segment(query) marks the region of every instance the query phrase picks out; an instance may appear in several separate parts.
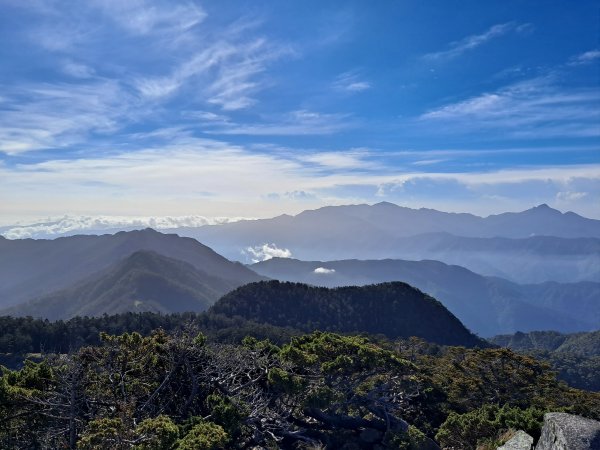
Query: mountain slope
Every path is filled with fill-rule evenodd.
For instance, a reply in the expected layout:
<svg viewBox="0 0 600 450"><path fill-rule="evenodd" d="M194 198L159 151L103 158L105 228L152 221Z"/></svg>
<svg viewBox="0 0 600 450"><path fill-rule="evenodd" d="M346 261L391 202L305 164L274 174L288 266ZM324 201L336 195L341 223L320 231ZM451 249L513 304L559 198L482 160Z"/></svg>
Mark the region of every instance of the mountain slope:
<svg viewBox="0 0 600 450"><path fill-rule="evenodd" d="M130 311L149 311L167 313L190 311L204 311L225 293L236 287L232 282L203 273L190 264L147 251L137 251L130 256L101 272L71 287L14 307L6 311L10 315L29 315L53 320L70 318L76 316L97 316L105 314L115 314Z"/></svg>
<svg viewBox="0 0 600 450"><path fill-rule="evenodd" d="M449 265L436 261L375 260L366 261L349 260L322 262L318 261L300 261L292 259L274 258L249 266L256 272L267 277L285 281L301 282L319 286L333 287L348 285L363 285L394 281L404 281L438 299L470 329L484 336L491 336L496 334L541 329L553 329L567 332L590 330L598 327L600 320L600 304L593 299L600 290L600 283L577 283L573 285L548 284L523 286L498 278L481 276L462 267ZM555 296L550 293L551 285L555 288ZM581 307L575 306L580 298Z"/></svg>
<svg viewBox="0 0 600 450"><path fill-rule="evenodd" d="M535 331L527 333L517 333L510 335L499 335L489 339L493 344L510 348L517 351L541 351L571 353L578 356L591 357L597 356L600 357L600 331L581 333L566 334L550 331Z"/></svg>
<svg viewBox="0 0 600 450"><path fill-rule="evenodd" d="M84 278L104 269L139 250L154 251L162 255L186 262L209 275L229 280L233 286L237 286L262 279L243 265L229 261L206 246L192 239L170 234L162 234L150 229L140 231L122 232L113 235L91 236L80 235L50 240L14 240L0 239L0 307L7 307L56 290L68 287Z"/></svg>
<svg viewBox="0 0 600 450"><path fill-rule="evenodd" d="M507 347L518 352L529 354L542 361L546 361L558 375L558 378L577 388L600 392L600 340L600 331L586 333L564 334L551 331L535 331L528 333L516 333L512 335L502 335L494 337L488 340L498 346Z"/></svg>
<svg viewBox="0 0 600 450"><path fill-rule="evenodd" d="M209 311L231 317L240 316L246 319L278 326L287 326L306 331L366 332L372 334L383 334L390 338L417 336L441 344L470 346L483 345L481 340L469 332L441 303L404 283L389 283L360 287L344 287L332 289L308 286L304 284L272 281L247 284L222 297Z"/></svg>

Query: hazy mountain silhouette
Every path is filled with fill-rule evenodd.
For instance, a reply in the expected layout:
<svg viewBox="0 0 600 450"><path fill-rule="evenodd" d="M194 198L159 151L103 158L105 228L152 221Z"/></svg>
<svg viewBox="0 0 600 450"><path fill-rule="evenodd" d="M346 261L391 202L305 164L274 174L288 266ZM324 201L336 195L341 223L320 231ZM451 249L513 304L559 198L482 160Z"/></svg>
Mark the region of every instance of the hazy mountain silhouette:
<svg viewBox="0 0 600 450"><path fill-rule="evenodd" d="M150 229L140 231L122 232L112 235L91 236L80 235L49 240L14 240L0 239L0 307L5 307L70 286L79 281L106 268L139 250L148 250L189 263L208 275L227 280L233 287L263 279L241 264L231 262L208 247L192 239L170 234L162 234Z"/></svg>
<svg viewBox="0 0 600 450"><path fill-rule="evenodd" d="M291 250L293 256L303 260L362 259L394 258L399 259L433 259L463 266L481 274L505 277L518 282L529 283L548 281L572 282L585 280L600 281L600 221L582 217L572 212L564 213L543 205L518 213L505 213L484 218L468 214L446 213L429 209L411 209L384 202L373 205L332 206L303 212L295 216L282 215L274 218L191 228L176 229L179 234L195 237L231 259L240 259L245 249L269 243Z"/></svg>
<svg viewBox="0 0 600 450"><path fill-rule="evenodd" d="M323 288L296 283L284 283L276 281L264 281L239 287L222 298L208 311L232 317L237 316L257 322L286 327L291 327L307 332L316 330L342 332L364 332L372 334L382 334L390 338L418 336L432 342L451 345L486 346L484 342L468 331L461 322L439 302L409 285L397 282L358 287Z"/></svg>
<svg viewBox="0 0 600 450"><path fill-rule="evenodd" d="M597 329L600 323L600 283L583 282L570 284L548 283L536 285L520 285L500 278L481 276L462 267L450 265L435 261L374 260L367 261L349 260L323 262L317 261L301 261L292 259L275 258L249 266L256 272L270 278L330 287L349 285L364 285L392 281L403 281L438 299L470 329L484 336L519 331L550 329L567 332Z"/></svg>
<svg viewBox="0 0 600 450"><path fill-rule="evenodd" d="M200 271L190 264L160 255L150 251L138 251L123 260L71 287L13 307L2 312L4 314L39 317L51 319L66 319L76 316L95 316L133 311L148 311L168 313L205 310L224 294L238 286L231 281L212 276Z"/></svg>

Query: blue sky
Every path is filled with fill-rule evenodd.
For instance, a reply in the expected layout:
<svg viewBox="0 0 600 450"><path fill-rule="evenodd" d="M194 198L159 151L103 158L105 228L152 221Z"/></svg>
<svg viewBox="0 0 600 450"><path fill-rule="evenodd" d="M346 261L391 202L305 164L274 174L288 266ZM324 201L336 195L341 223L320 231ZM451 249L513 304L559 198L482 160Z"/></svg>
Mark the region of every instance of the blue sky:
<svg viewBox="0 0 600 450"><path fill-rule="evenodd" d="M61 215L266 217L331 204L389 201L408 206L486 214L527 208L542 203L600 219L600 8L597 1L301 1L226 1L91 0L83 2L48 0L0 0L0 223Z"/></svg>

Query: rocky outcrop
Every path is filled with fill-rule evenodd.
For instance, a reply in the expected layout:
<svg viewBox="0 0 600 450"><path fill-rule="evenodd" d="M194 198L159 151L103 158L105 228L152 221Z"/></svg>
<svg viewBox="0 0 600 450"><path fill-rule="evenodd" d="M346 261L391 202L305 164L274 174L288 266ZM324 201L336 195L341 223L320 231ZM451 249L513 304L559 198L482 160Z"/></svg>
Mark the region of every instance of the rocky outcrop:
<svg viewBox="0 0 600 450"><path fill-rule="evenodd" d="M496 450L532 450L534 438L529 435L525 431L520 430L515 433L513 437L502 446Z"/></svg>
<svg viewBox="0 0 600 450"><path fill-rule="evenodd" d="M541 436L534 450L600 450L600 422L574 415L563 413L547 413L544 417L544 421Z"/></svg>

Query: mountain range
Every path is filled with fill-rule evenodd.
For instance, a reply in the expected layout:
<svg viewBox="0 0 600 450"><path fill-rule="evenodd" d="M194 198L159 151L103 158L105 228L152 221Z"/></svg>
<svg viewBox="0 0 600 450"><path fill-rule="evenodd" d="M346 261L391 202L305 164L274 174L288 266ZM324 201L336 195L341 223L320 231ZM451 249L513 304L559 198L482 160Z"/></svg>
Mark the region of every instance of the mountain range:
<svg viewBox="0 0 600 450"><path fill-rule="evenodd" d="M567 332L595 330L600 325L600 283L586 282L564 284L553 282L529 285L520 285L501 278L482 276L462 267L434 261L379 260L303 261L287 258L273 258L250 266L254 271L263 276L284 281L307 283L312 285L332 287L352 285L365 285L393 281L404 281L438 299L468 327L483 336L522 331L549 329Z"/></svg>
<svg viewBox="0 0 600 450"><path fill-rule="evenodd" d="M130 311L139 312L147 311L166 313L173 313L191 311L197 312L206 310L222 296L237 286L237 282L209 275L197 269L191 264L161 255L153 251L140 250L98 273L86 278L72 286L15 306L4 311L4 314L47 318L51 320L71 318L77 316L100 316L104 314L116 314Z"/></svg>
<svg viewBox="0 0 600 450"><path fill-rule="evenodd" d="M482 275L498 276L521 283L596 281L600 281L600 221L583 217L571 212L564 213L543 205L518 213L506 213L483 218L470 214L447 213L429 209L411 209L385 202L372 205L331 206L303 212L295 216L283 215L271 219L251 220L192 228L176 228L178 234L196 238L230 259L250 261L257 258L251 250L269 244L274 248L284 249L296 258L303 260L373 259L389 258L413 260L430 259L463 266Z"/></svg>
<svg viewBox="0 0 600 450"><path fill-rule="evenodd" d="M236 287L262 278L240 263L231 262L208 247L191 238L185 238L172 234L163 234L150 229L137 231L121 232L111 235L80 235L49 240L37 240L33 239L11 240L0 238L0 307L9 307L60 290L68 288L81 281L108 268L139 250L146 250L190 264L205 275L222 279L229 285Z"/></svg>
<svg viewBox="0 0 600 450"><path fill-rule="evenodd" d="M416 210L387 203L329 207L289 216L185 229L188 234L201 235L204 242L240 257L245 249L255 259L265 259L277 254L311 255L329 255L302 261L290 258L274 258L247 266L230 260L193 238L161 233L150 229L102 235L79 235L53 239L0 239L0 312L56 319L85 315L95 316L130 311L150 311L163 313L206 310L225 294L248 283L269 279L298 282L328 288L355 285L369 285L399 281L408 283L440 301L471 330L483 336L538 330L572 332L596 330L600 325L600 243L598 221L554 210L544 205L519 213L509 213L483 218L467 214L453 214L424 209ZM397 257L382 257L382 255L409 255L409 259ZM337 259L330 257L338 254L354 256Z"/></svg>

